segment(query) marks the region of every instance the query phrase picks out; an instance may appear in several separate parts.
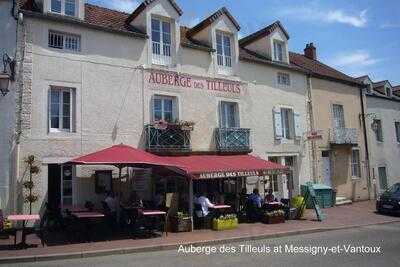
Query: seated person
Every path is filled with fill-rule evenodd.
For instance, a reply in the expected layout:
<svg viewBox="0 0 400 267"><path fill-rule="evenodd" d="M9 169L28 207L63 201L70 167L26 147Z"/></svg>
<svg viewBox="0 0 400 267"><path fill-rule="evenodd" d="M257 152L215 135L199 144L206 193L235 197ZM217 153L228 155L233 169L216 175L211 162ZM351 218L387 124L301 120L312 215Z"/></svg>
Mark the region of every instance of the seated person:
<svg viewBox="0 0 400 267"><path fill-rule="evenodd" d="M109 209L109 210L112 214L117 212L117 203L112 192L107 190L105 199L104 201L107 205Z"/></svg>
<svg viewBox="0 0 400 267"><path fill-rule="evenodd" d="M272 189L268 189L264 199L264 203L267 203L265 204L270 203L276 201L275 197L274 197Z"/></svg>
<svg viewBox="0 0 400 267"><path fill-rule="evenodd" d="M201 209L202 210L196 210L196 213L197 217L205 217L210 214L209 209L209 208L213 208L214 206L207 197L205 192L204 194L200 194L200 196L195 198L194 201L194 203L200 205Z"/></svg>
<svg viewBox="0 0 400 267"><path fill-rule="evenodd" d="M130 195L129 200L130 205L133 207L139 207L139 208L143 207L143 202L138 195L136 191L133 190Z"/></svg>
<svg viewBox="0 0 400 267"><path fill-rule="evenodd" d="M251 203L249 204L253 204L255 207L260 208L261 208L262 204L262 200L260 194L259 195L259 191L256 187L253 191L253 193L249 195L248 200Z"/></svg>

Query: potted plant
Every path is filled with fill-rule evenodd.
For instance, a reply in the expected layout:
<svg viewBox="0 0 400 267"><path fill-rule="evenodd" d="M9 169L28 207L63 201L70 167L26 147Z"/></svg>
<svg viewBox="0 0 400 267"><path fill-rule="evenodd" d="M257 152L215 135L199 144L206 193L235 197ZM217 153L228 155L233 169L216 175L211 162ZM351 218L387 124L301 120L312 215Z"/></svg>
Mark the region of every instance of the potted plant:
<svg viewBox="0 0 400 267"><path fill-rule="evenodd" d="M25 194L24 199L25 203L29 203L29 214L32 214L32 204L36 202L39 198L39 196L38 195L34 193L33 189L35 188L35 184L32 177L40 173L40 168L37 163L35 159L34 155L29 155L25 161L26 165L27 163L27 168L29 176L29 180L22 183L22 185L25 191Z"/></svg>
<svg viewBox="0 0 400 267"><path fill-rule="evenodd" d="M264 213L263 220L262 218L263 223L269 224L284 223L285 221L285 213L284 211L280 209L281 210L268 211Z"/></svg>
<svg viewBox="0 0 400 267"><path fill-rule="evenodd" d="M170 218L170 223L172 232L190 232L191 230L192 223L192 219L190 215L186 213L182 212L177 212L175 215Z"/></svg>

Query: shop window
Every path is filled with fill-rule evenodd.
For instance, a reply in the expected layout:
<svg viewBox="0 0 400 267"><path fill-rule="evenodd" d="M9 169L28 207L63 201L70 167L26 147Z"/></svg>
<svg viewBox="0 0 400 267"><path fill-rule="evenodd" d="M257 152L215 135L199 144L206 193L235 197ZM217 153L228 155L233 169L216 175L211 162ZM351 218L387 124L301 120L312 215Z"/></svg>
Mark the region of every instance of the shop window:
<svg viewBox="0 0 400 267"><path fill-rule="evenodd" d="M151 33L152 51L152 60L153 64L164 65L169 65L172 63L171 52L171 24L169 21L163 20L159 18L152 18L151 23L151 27L152 35Z"/></svg>
<svg viewBox="0 0 400 267"><path fill-rule="evenodd" d="M232 66L232 61L231 36L228 34L220 32L217 32L216 34L217 60L218 66L224 68L231 68Z"/></svg>
<svg viewBox="0 0 400 267"><path fill-rule="evenodd" d="M239 116L238 103L232 102L228 102L222 101L220 104L220 127L223 128L238 128L240 124L239 121Z"/></svg>
<svg viewBox="0 0 400 267"><path fill-rule="evenodd" d="M388 186L387 182L387 178L386 167L378 167L378 171L379 181L380 189L382 190L386 190Z"/></svg>
<svg viewBox="0 0 400 267"><path fill-rule="evenodd" d="M153 115L153 121L160 121L173 122L177 120L178 119L177 112L177 101L175 97L167 96L162 96L158 95L153 97L153 109L152 107Z"/></svg>
<svg viewBox="0 0 400 267"><path fill-rule="evenodd" d="M361 176L360 159L360 155L359 150L352 150L351 165L351 173L352 177L360 178Z"/></svg>
<svg viewBox="0 0 400 267"><path fill-rule="evenodd" d="M344 110L343 105L335 104L333 104L333 114L334 124L334 128L345 128Z"/></svg>
<svg viewBox="0 0 400 267"><path fill-rule="evenodd" d="M49 120L49 128L50 132L57 132L61 131L68 132L74 132L74 119L75 109L74 111L75 103L75 89L71 88L52 87L49 91L49 112L48 116Z"/></svg>

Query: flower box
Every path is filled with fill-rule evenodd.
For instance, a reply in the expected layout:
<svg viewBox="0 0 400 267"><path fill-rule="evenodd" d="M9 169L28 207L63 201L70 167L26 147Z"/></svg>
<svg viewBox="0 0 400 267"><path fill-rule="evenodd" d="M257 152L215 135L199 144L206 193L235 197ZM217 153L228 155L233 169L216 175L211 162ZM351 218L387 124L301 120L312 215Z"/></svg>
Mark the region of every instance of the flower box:
<svg viewBox="0 0 400 267"><path fill-rule="evenodd" d="M229 230L234 229L238 227L238 219L235 217L230 217L226 218L223 217L219 218L214 218L212 224L212 229L216 231Z"/></svg>
<svg viewBox="0 0 400 267"><path fill-rule="evenodd" d="M172 216L174 217L170 217L170 221L171 231L174 232L190 232L191 230L192 225L192 221L190 216L181 217L176 216Z"/></svg>

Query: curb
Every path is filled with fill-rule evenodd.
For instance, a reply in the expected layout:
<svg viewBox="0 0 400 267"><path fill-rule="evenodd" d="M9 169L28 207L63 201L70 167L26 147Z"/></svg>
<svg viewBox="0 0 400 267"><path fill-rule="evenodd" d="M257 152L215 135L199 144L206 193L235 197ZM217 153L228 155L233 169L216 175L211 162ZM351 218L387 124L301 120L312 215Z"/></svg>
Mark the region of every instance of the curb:
<svg viewBox="0 0 400 267"><path fill-rule="evenodd" d="M180 245L186 246L191 245L195 246L208 245L217 245L229 243L234 243L246 241L254 241L264 239L270 239L291 236L303 234L307 234L332 231L367 227L368 226L389 224L398 222L400 221L390 221L386 222L382 222L369 224L344 226L325 228L317 228L272 234L268 234L255 236L249 236L237 237L204 241L190 242L175 244L169 244L154 246L137 247L123 248L103 250L68 253L53 254L28 256L8 257L0 258L0 264L11 263L16 263L48 261L59 260L94 257L124 254L129 254L138 253L159 251L176 249Z"/></svg>

